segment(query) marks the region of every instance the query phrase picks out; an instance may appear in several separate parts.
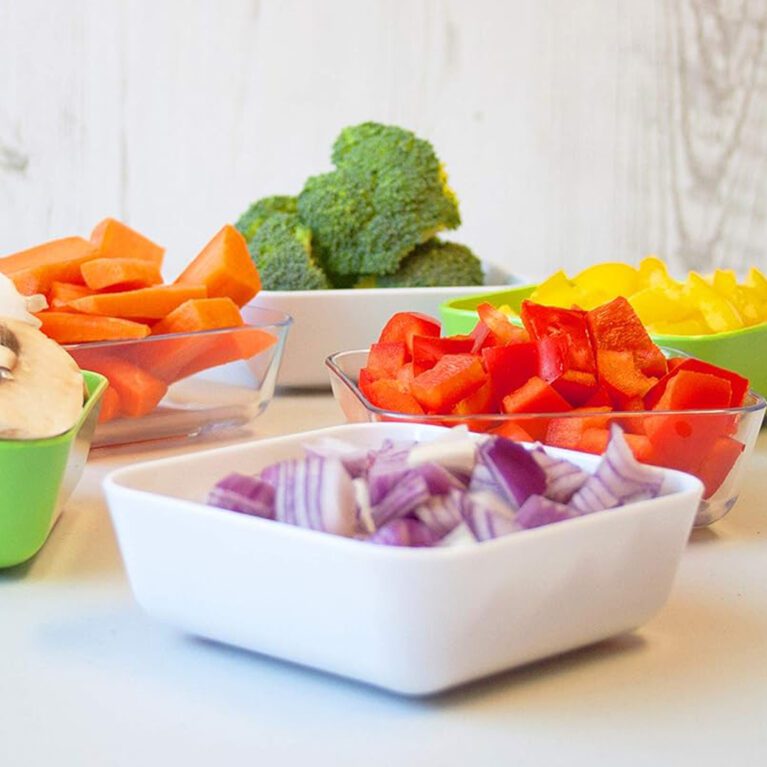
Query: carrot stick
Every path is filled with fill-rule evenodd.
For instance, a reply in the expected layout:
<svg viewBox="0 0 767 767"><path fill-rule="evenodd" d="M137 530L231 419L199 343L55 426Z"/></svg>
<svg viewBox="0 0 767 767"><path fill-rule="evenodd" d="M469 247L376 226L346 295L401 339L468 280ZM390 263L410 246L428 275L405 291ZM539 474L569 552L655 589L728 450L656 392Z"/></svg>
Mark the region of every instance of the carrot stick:
<svg viewBox="0 0 767 767"><path fill-rule="evenodd" d="M163 260L164 252L163 248L124 224L112 218L106 218L95 227L91 235L91 241L98 249L98 257L121 258L132 258L150 261L160 267Z"/></svg>
<svg viewBox="0 0 767 767"><path fill-rule="evenodd" d="M86 285L93 290L101 290L107 288L133 289L154 286L162 283L162 278L159 267L156 263L136 258L97 258L82 264L81 273Z"/></svg>
<svg viewBox="0 0 767 767"><path fill-rule="evenodd" d="M36 315L42 322L41 331L51 338L62 344L125 339L146 337L150 332L149 326L141 323L110 317L88 315L62 311L43 311Z"/></svg>
<svg viewBox="0 0 767 767"><path fill-rule="evenodd" d="M240 326L243 322L239 309L235 303L229 298L213 298L189 299L171 312L162 320L151 327L154 335L160 334L198 331Z"/></svg>
<svg viewBox="0 0 767 767"><path fill-rule="evenodd" d="M205 298L206 288L201 285L159 285L151 287L112 293L102 293L74 300L69 303L70 308L83 313L130 319L161 319L178 306L191 298Z"/></svg>

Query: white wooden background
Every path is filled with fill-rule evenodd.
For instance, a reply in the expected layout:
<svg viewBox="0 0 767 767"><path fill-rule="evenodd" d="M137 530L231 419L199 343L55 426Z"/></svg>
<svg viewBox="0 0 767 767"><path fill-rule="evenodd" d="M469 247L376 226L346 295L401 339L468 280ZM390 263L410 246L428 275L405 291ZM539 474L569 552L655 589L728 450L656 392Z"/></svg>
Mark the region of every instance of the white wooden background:
<svg viewBox="0 0 767 767"><path fill-rule="evenodd" d="M369 119L400 123L433 140L462 202L464 225L457 236L483 256L522 274L540 274L561 266L572 270L599 259L634 259L651 250L669 258L678 270L724 264L743 269L752 262L767 267L767 0L302 0L0 0L0 254L55 236L86 232L105 214L122 218L167 247L170 278L225 221L232 221L251 199L265 194L297 192L306 176L327 169L330 144L341 126Z"/></svg>

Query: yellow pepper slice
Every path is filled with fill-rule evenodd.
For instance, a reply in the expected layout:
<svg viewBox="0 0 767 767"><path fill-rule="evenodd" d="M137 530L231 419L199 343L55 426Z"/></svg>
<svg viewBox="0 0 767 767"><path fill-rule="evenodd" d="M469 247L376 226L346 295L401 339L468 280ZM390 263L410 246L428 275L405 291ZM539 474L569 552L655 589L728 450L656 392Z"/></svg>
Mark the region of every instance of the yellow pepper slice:
<svg viewBox="0 0 767 767"><path fill-rule="evenodd" d="M744 327L743 319L734 305L724 296L720 293L699 274L695 272L690 272L684 290L684 295L697 306L699 307L706 323L712 332L724 332Z"/></svg>

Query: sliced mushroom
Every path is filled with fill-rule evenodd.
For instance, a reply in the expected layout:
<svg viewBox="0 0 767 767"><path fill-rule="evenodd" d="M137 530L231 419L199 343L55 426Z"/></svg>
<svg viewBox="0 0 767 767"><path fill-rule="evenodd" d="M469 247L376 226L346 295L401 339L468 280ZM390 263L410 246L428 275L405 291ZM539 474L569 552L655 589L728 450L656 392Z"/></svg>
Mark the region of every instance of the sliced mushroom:
<svg viewBox="0 0 767 767"><path fill-rule="evenodd" d="M74 360L61 346L27 323L9 318L0 318L0 438L33 439L50 437L67 432L77 421L81 412L84 394L82 374Z"/></svg>

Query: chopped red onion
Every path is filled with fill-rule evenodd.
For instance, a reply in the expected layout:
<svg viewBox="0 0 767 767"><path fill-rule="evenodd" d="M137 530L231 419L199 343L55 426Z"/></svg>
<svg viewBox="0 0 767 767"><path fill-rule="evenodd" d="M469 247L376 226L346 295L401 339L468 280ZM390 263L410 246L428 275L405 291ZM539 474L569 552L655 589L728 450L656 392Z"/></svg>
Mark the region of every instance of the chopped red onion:
<svg viewBox="0 0 767 767"><path fill-rule="evenodd" d="M546 486L546 476L544 471L532 457L527 449L518 443L502 437L498 437L488 440L479 447L479 459L487 468L500 489L503 496L515 510L532 494L543 494Z"/></svg>
<svg viewBox="0 0 767 767"><path fill-rule="evenodd" d="M209 505L250 515L269 519L274 518L275 491L272 485L258 477L232 473L218 482L209 493L207 500Z"/></svg>
<svg viewBox="0 0 767 767"><path fill-rule="evenodd" d="M339 459L327 459L315 456L309 456L301 460L288 460L277 464L277 472L275 502L275 518L279 521L307 528L345 536L353 536L356 530L356 510L355 493L351 478Z"/></svg>
<svg viewBox="0 0 767 767"><path fill-rule="evenodd" d="M663 480L663 471L637 461L627 443L620 428L613 424L608 446L594 474L590 475L570 501L569 507L582 515L611 508L636 501L654 498L659 494Z"/></svg>
<svg viewBox="0 0 767 767"><path fill-rule="evenodd" d="M374 506L381 502L393 487L397 485L410 470L408 463L408 457L410 450L410 446L404 447L390 443L387 447L377 452L371 452L371 460L368 471L369 491L371 502Z"/></svg>
<svg viewBox="0 0 767 767"><path fill-rule="evenodd" d="M313 455L326 458L336 458L340 460L353 479L364 476L368 468L370 460L370 451L343 440L332 437L322 437L304 445L304 449L307 455Z"/></svg>
<svg viewBox="0 0 767 767"><path fill-rule="evenodd" d="M462 490L466 488L466 484L456 477L453 473L436 463L425 463L419 465L412 469L410 473L414 473L420 475L426 482L430 492L433 495L440 495L448 493L452 489Z"/></svg>
<svg viewBox="0 0 767 767"><path fill-rule="evenodd" d="M412 448L408 456L408 465L413 467L428 463L437 464L460 475L470 475L476 461L476 444L474 440L462 434L455 435L450 431L451 438L438 440L418 444Z"/></svg>
<svg viewBox="0 0 767 767"><path fill-rule="evenodd" d="M373 533L375 529L369 495L367 481L363 478L357 478L353 480L357 510L358 529L366 533Z"/></svg>
<svg viewBox="0 0 767 767"><path fill-rule="evenodd" d="M541 495L531 495L522 505L518 511L515 518L517 524L522 528L528 529L563 521L578 516L577 512L569 508L564 504L556 502Z"/></svg>
<svg viewBox="0 0 767 767"><path fill-rule="evenodd" d="M461 503L464 493L458 489L451 489L448 494L433 496L415 509L415 516L440 538L444 537L462 522Z"/></svg>
<svg viewBox="0 0 767 767"><path fill-rule="evenodd" d="M379 503L373 505L371 514L376 528L380 528L388 522L394 519L401 518L413 511L419 506L427 502L431 494L427 483L423 476L414 471L404 476L388 493Z"/></svg>
<svg viewBox="0 0 767 767"><path fill-rule="evenodd" d="M496 493L488 491L466 492L462 500L461 510L464 521L471 531L477 541L490 540L514 532L519 529L515 521L515 511Z"/></svg>
<svg viewBox="0 0 767 767"><path fill-rule="evenodd" d="M425 525L417 520L410 518L406 519L396 519L389 522L374 533L366 541L381 545L413 547L424 547L433 546L438 540L438 536Z"/></svg>
<svg viewBox="0 0 767 767"><path fill-rule="evenodd" d="M551 455L540 446L530 451L532 457L544 471L546 476L546 488L544 494L547 498L560 503L567 503L573 495L584 483L588 477L588 473L571 462Z"/></svg>

